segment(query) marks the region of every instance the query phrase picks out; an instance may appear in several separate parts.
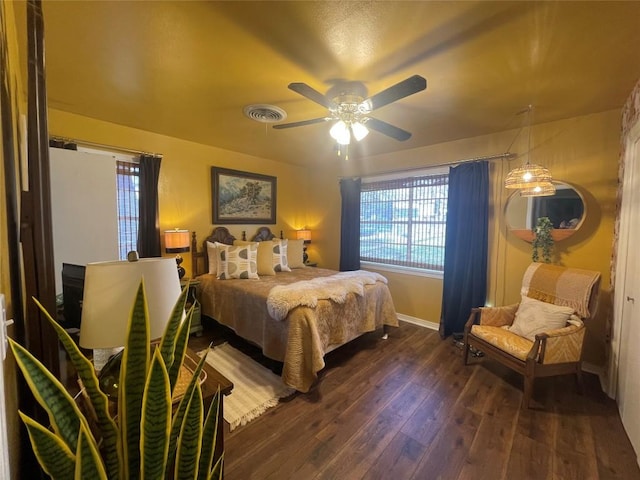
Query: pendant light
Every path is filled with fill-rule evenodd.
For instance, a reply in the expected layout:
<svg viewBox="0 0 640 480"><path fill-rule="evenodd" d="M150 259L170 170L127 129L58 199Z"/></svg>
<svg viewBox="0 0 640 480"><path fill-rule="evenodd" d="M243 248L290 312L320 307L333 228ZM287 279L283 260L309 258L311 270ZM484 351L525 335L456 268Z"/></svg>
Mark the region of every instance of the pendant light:
<svg viewBox="0 0 640 480"><path fill-rule="evenodd" d="M550 186L554 188L552 183L552 177L548 169L542 166L530 163L531 153L531 125L532 107L530 104L527 109L528 133L528 140L527 161L523 166L512 169L508 174L505 180L505 187L509 189L527 189L531 197L532 189L536 187L544 187L548 190Z"/></svg>

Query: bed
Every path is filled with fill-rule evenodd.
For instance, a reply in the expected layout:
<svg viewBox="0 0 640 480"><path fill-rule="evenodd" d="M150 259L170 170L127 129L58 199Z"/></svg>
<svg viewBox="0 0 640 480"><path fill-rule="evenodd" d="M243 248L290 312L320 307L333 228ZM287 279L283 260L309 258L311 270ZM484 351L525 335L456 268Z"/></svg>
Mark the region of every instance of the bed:
<svg viewBox="0 0 640 480"><path fill-rule="evenodd" d="M260 347L265 356L283 363L282 376L283 382L301 392L307 392L316 380L319 371L325 367L324 355L367 332L398 325L397 316L385 278L372 272L337 272L333 270L305 266L296 262L288 262L301 267L253 278L240 278L220 279L209 269L214 253L212 245L218 244L220 249L230 252L239 248L228 249L225 245L242 244L271 249L273 244L282 245L268 227L261 227L250 242L237 241L225 227L217 227L203 242L200 251L194 232L192 240L192 267L199 282L199 297L203 314L230 328L239 336ZM258 261L263 262L264 254Z"/></svg>

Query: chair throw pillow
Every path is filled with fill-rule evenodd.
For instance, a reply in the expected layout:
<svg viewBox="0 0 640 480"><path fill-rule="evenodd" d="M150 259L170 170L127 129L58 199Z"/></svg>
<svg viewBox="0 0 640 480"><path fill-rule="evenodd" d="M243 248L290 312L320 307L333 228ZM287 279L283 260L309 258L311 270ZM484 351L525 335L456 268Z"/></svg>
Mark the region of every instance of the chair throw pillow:
<svg viewBox="0 0 640 480"><path fill-rule="evenodd" d="M513 324L507 329L513 333L526 338L534 342L536 334L543 333L547 331L562 328L566 326L568 321L575 310L569 307L559 306L522 296L522 299L515 316Z"/></svg>
<svg viewBox="0 0 640 480"><path fill-rule="evenodd" d="M248 244L250 245L238 246L218 245L217 250L218 255L217 262L217 278L222 280L231 279L258 279L257 266L257 244Z"/></svg>

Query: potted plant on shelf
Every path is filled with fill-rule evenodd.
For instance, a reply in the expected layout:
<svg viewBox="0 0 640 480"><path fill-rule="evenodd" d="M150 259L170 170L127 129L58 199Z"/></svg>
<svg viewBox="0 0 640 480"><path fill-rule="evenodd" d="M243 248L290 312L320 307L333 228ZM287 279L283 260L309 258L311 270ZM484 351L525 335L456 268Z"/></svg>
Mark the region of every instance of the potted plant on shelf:
<svg viewBox="0 0 640 480"><path fill-rule="evenodd" d="M532 259L535 263L539 261L539 252L541 249L543 263L551 263L551 258L554 241L552 235L553 225L548 217L541 217L537 219L535 228L533 232L534 235L532 243Z"/></svg>
<svg viewBox="0 0 640 480"><path fill-rule="evenodd" d="M34 452L43 470L53 478L100 479L162 479L166 478L222 479L223 455L214 463L217 424L220 420L219 392L215 395L207 414L204 410L199 378L207 355L199 363L176 409L172 403L172 397L183 363L189 334L192 309L183 321L188 285L177 301L159 344L152 352L149 336L149 325L143 282L140 283L134 303L121 365L117 413L114 417L109 412L108 398L100 389L93 365L81 352L63 328L36 302L56 331L75 368L88 400L84 413L62 384L31 354L19 344L9 339L16 361L37 401L48 413L51 427L42 425L20 412L21 417L26 426Z"/></svg>

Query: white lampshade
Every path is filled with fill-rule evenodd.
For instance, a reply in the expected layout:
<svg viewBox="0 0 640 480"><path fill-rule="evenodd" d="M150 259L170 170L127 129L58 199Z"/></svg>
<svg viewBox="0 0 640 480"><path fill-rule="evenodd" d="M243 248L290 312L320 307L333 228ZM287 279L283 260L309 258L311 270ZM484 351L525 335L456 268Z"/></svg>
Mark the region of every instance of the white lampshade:
<svg viewBox="0 0 640 480"><path fill-rule="evenodd" d="M80 334L80 346L84 348L105 349L124 346L130 317L140 281L144 278L145 295L148 307L151 340L161 337L171 313L181 292L180 281L176 272L176 264L174 258L148 258L135 261L119 261L90 263L86 266Z"/></svg>
<svg viewBox="0 0 640 480"><path fill-rule="evenodd" d="M352 131L356 141L360 141L366 137L368 135L369 131L364 124L360 123L361 122L356 122L351 125Z"/></svg>
<svg viewBox="0 0 640 480"><path fill-rule="evenodd" d="M344 121L340 120L341 121L336 122L330 130L331 137L335 139L339 144L344 145L348 145L350 142L350 133L348 127Z"/></svg>

